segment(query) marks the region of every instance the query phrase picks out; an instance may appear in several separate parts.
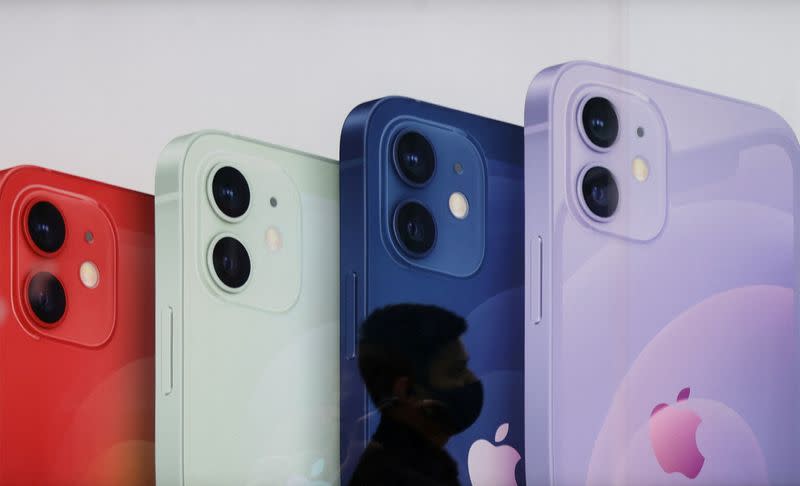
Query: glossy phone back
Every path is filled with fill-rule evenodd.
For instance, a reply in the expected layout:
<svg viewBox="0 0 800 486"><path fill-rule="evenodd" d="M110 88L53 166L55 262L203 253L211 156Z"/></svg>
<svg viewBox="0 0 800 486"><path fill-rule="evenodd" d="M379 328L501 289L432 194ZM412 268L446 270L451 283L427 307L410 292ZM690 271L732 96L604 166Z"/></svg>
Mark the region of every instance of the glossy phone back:
<svg viewBox="0 0 800 486"><path fill-rule="evenodd" d="M365 446L381 418L367 395L357 367L356 344L358 325L375 309L394 303L421 303L441 306L467 319L468 329L462 338L470 358L469 366L483 382L486 400L477 422L447 442L447 450L457 462L462 483L470 484L470 469L524 482L524 463L516 460L523 451L523 299L524 277L522 132L520 127L407 98L385 98L360 105L351 112L344 125L340 145L341 217L341 297L341 398L342 481L349 480ZM416 189L398 182L392 159L394 139L409 127L426 133L437 155L436 176L453 182L461 169L452 163L469 160L476 153L474 169L479 175L479 185L467 187L478 201L470 201L470 218L463 225L473 225L480 231L456 236L448 235L444 220L454 218L446 211L450 186L432 182L426 189L439 229L436 246L448 248L433 261L408 259L398 248L391 234L391 213L394 203L387 195L387 183L407 197L416 197ZM464 177L469 177L470 164L463 162ZM498 455L490 449L506 446ZM475 443L480 445L469 454Z"/></svg>
<svg viewBox="0 0 800 486"><path fill-rule="evenodd" d="M779 485L800 483L800 372L798 365L796 218L798 146L793 132L779 116L764 108L607 67L586 63L570 63L545 70L531 84L526 105L526 225L529 289L526 300L526 388L528 481L535 484L640 485L644 484ZM588 148L578 113L585 100L594 96L610 98L619 116L619 140L607 150ZM590 216L581 196L581 176L589 166L611 167L620 190L617 214L604 221Z"/></svg>
<svg viewBox="0 0 800 486"><path fill-rule="evenodd" d="M158 334L156 424L157 478L160 483L173 485L266 484L335 484L338 477L338 280L338 166L332 161L225 133L203 132L177 138L166 147L158 163L156 186L157 305ZM248 281L239 289L226 289L215 275L212 250L221 236L236 238L244 245L252 262ZM249 207L241 218L232 219L219 212L212 193L211 180L222 165L238 169L249 185Z"/></svg>
<svg viewBox="0 0 800 486"><path fill-rule="evenodd" d="M0 484L65 485L154 484L153 445L154 410L153 405L153 201L152 196L36 167L22 166L0 172L0 224L4 228L0 248L4 260L0 282ZM55 205L64 219L65 237L57 251L40 251L29 235L27 216L32 206L42 201ZM48 272L60 281L66 302L65 313L53 322L39 320L29 301L49 305L53 294L29 293L33 275ZM82 263L92 261L99 272L99 281L80 279Z"/></svg>

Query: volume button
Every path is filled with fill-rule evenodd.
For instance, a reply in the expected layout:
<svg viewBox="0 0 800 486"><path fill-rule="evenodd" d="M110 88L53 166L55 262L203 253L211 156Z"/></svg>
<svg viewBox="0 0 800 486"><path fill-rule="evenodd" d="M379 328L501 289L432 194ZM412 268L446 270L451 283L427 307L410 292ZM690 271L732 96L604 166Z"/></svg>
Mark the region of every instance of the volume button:
<svg viewBox="0 0 800 486"><path fill-rule="evenodd" d="M160 364L162 391L163 395L169 395L173 387L173 350L174 346L173 321L173 312L171 307L167 307L161 311L160 318Z"/></svg>
<svg viewBox="0 0 800 486"><path fill-rule="evenodd" d="M345 310L346 316L344 334L345 332L345 358L349 360L355 359L356 355L357 332L358 316L358 277L355 272L351 272L345 280Z"/></svg>
<svg viewBox="0 0 800 486"><path fill-rule="evenodd" d="M542 294L543 274L542 270L543 264L543 241L540 235L537 238L531 241L530 256L530 293L529 297L531 305L531 319L534 324L539 324L542 319L542 305L543 299Z"/></svg>

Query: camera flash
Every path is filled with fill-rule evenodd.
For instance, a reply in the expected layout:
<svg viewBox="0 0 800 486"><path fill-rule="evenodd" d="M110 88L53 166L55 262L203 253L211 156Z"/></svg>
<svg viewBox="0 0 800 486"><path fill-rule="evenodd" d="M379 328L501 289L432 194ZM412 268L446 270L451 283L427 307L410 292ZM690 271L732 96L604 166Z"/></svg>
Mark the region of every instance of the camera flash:
<svg viewBox="0 0 800 486"><path fill-rule="evenodd" d="M465 195L459 192L453 192L449 198L449 208L452 215L456 218L462 220L466 218L468 214L469 210L469 206L468 201Z"/></svg>
<svg viewBox="0 0 800 486"><path fill-rule="evenodd" d="M648 179L649 175L649 166L647 162L644 158L640 157L633 158L632 167L632 173L634 178L639 182L644 182Z"/></svg>
<svg viewBox="0 0 800 486"><path fill-rule="evenodd" d="M282 236L280 232L277 228L271 226L267 230L265 234L265 240L267 248L272 252L279 251L282 247Z"/></svg>
<svg viewBox="0 0 800 486"><path fill-rule="evenodd" d="M99 271L97 267L92 261L86 261L81 264L79 271L81 283L87 288L92 289L96 288L99 283Z"/></svg>

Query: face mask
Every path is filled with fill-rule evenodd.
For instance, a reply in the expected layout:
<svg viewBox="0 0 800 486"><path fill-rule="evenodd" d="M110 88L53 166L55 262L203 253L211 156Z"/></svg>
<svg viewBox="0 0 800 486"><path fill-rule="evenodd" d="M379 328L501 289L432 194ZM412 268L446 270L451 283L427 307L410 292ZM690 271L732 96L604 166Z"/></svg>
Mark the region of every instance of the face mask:
<svg viewBox="0 0 800 486"><path fill-rule="evenodd" d="M481 412L483 404L484 393L481 381L476 381L467 385L452 389L442 389L427 387L431 399L438 403L427 408L429 417L443 426L448 433L455 435L465 430L475 423Z"/></svg>

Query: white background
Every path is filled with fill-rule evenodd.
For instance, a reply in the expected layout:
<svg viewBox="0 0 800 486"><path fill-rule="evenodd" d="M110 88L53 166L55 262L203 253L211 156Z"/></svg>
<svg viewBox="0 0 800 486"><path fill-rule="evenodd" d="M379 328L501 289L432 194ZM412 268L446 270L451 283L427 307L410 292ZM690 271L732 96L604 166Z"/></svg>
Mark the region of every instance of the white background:
<svg viewBox="0 0 800 486"><path fill-rule="evenodd" d="M732 1L481 1L475 0L382 2L378 0L171 2L27 2L0 1L0 167L33 163L151 193L156 159L162 147L175 136L205 128L216 128L336 158L341 124L352 107L367 100L391 94L409 96L520 124L526 91L531 78L545 66L582 58L612 64L653 76L766 105L784 116L798 130L800 123L800 2L763 0L748 3Z"/></svg>

